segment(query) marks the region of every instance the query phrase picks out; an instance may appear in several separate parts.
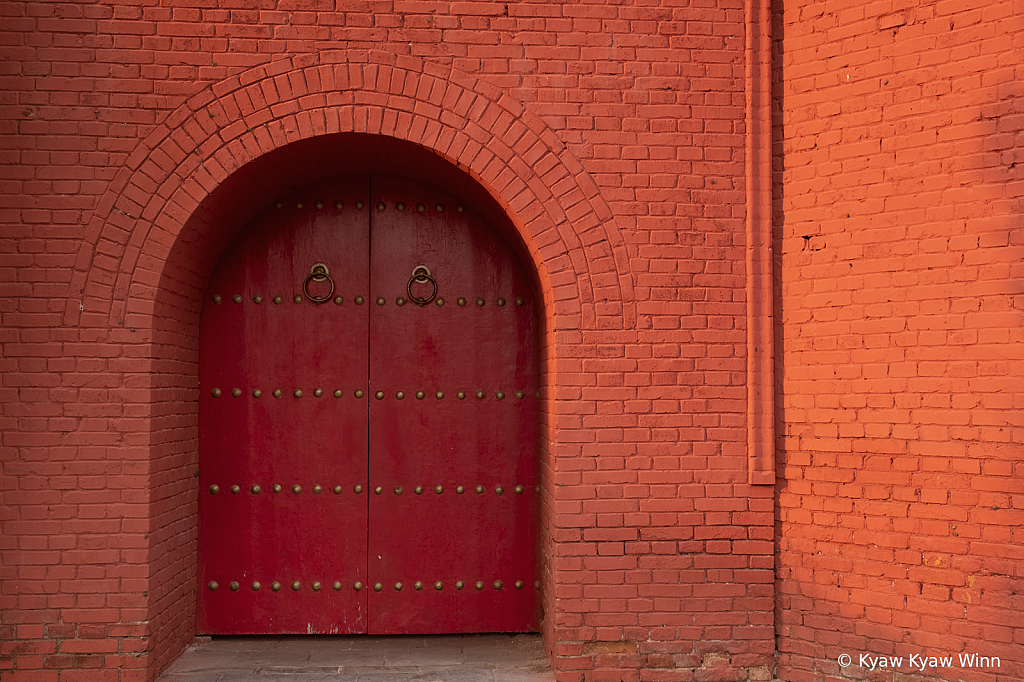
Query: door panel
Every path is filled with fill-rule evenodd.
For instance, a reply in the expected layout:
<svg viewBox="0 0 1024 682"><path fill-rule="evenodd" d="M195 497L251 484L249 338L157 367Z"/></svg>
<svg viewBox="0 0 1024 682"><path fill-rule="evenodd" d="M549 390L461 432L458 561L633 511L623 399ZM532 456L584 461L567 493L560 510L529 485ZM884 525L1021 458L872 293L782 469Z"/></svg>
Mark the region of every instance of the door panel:
<svg viewBox="0 0 1024 682"><path fill-rule="evenodd" d="M366 390L368 358L368 306L353 302L368 291L369 212L355 206L369 194L369 178L361 177L309 188L266 210L228 249L212 279L202 314L200 370L200 563L199 631L213 634L365 632L366 596L352 585L365 581L367 444L366 397L355 398L355 390ZM313 263L326 263L341 301L316 305L302 294L302 287ZM309 294L323 297L330 291L329 282L309 282Z"/></svg>
<svg viewBox="0 0 1024 682"><path fill-rule="evenodd" d="M341 178L304 189L265 210L230 246L212 278L202 311L200 374L199 632L214 634L516 632L536 629L538 615L535 558L538 413L535 308L527 275L508 247L478 215L454 198L421 183L385 176ZM340 300L314 304L302 289L314 263L325 264ZM428 266L437 288L435 298L422 307L410 300L409 280L416 265ZM330 281L308 281L308 295L328 296ZM419 280L410 291L421 298L434 293L434 283Z"/></svg>
<svg viewBox="0 0 1024 682"><path fill-rule="evenodd" d="M454 198L418 182L374 175L371 245L371 326L370 481L369 579L376 590L369 595L370 633L528 631L535 625L535 554L537 410L533 304L525 275L510 250L477 215ZM427 305L397 304L399 298L409 299L409 281L417 265L425 265L436 282L437 297ZM434 292L432 283L413 283L412 294L424 298Z"/></svg>

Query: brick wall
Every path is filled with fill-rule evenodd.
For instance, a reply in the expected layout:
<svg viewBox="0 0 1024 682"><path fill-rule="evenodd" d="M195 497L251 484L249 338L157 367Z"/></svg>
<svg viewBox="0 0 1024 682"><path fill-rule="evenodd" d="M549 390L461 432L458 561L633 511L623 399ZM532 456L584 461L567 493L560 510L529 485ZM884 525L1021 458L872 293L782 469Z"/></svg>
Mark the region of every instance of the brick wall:
<svg viewBox="0 0 1024 682"><path fill-rule="evenodd" d="M345 150L351 161L382 159L380 136L409 140L479 181L481 196L508 213L538 271L545 298L543 456L546 637L560 680L764 680L773 657L772 489L747 485L744 284L744 6L738 2L617 4L453 2L266 2L159 5L11 2L2 4L2 207L0 211L0 307L3 378L0 577L0 668L7 679L137 681L157 674L194 634L197 298L228 239L271 198L327 172L326 149ZM376 136L360 152L348 133ZM423 159L409 173L443 172Z"/></svg>
<svg viewBox="0 0 1024 682"><path fill-rule="evenodd" d="M787 1L775 3L776 223L781 295L778 305L779 443L777 607L778 677L794 682L865 678L858 653L890 656L979 654L1001 658L1001 668L963 669L873 672L871 679L1017 680L1024 676L1021 584L1024 577L1024 436L1021 347L1024 318L1024 124L1024 4L1004 1L844 3ZM843 652L854 656L851 668L836 664Z"/></svg>

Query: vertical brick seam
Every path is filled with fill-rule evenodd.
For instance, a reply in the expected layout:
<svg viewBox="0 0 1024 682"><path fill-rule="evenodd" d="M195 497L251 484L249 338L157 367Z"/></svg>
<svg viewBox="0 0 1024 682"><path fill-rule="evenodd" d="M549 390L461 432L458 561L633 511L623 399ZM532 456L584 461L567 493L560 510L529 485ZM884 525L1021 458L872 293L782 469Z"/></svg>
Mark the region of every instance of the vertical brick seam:
<svg viewBox="0 0 1024 682"><path fill-rule="evenodd" d="M748 483L756 485L775 485L774 321L773 232L772 209L771 12L769 0L745 0L745 28L746 156L745 160L746 202L747 412Z"/></svg>

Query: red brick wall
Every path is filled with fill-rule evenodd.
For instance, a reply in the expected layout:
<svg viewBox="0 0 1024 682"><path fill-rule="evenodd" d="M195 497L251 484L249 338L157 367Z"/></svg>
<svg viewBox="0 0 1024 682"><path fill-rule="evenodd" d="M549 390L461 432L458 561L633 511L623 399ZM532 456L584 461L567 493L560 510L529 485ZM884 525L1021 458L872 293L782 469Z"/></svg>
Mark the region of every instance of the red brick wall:
<svg viewBox="0 0 1024 682"><path fill-rule="evenodd" d="M736 1L623 3L345 2L281 1L250 10L251 3L153 5L11 2L1 5L6 28L1 60L3 183L0 187L0 343L3 362L0 596L0 670L20 680L141 680L159 672L194 634L197 299L232 233L275 195L330 171L327 151L344 149L353 161L387 158L378 141L353 151L353 132L408 139L430 152L405 170L419 174L442 157L480 182L479 195L509 214L539 272L546 305L543 438L546 638L561 680L765 679L773 657L772 489L746 485L744 247L744 7Z"/></svg>
<svg viewBox="0 0 1024 682"><path fill-rule="evenodd" d="M1001 668L931 670L903 679L1020 680L1024 675L1024 601L1020 595L1024 571L1024 501L1022 324L1024 320L1024 6L1020 1L856 3L783 1L775 3L776 225L781 294L778 306L779 442L777 608L778 678L795 682L866 678L858 654L954 656L962 652L1001 657ZM892 680L893 671L874 671L870 679ZM836 664L842 653L854 656L851 668Z"/></svg>

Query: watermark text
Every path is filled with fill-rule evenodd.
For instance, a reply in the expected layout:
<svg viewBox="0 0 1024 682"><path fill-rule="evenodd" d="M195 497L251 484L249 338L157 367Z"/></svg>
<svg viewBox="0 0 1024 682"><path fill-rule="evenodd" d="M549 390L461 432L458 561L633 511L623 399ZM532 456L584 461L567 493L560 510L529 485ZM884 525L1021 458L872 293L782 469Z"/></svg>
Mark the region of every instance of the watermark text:
<svg viewBox="0 0 1024 682"><path fill-rule="evenodd" d="M974 669L1001 669L1001 659L996 656L986 656L976 653L960 653L953 655L929 655L928 653L912 654L902 656L861 653L855 658L849 654L843 653L836 660L844 668L854 664L869 671L882 670L915 670L923 672L930 669L951 668Z"/></svg>

